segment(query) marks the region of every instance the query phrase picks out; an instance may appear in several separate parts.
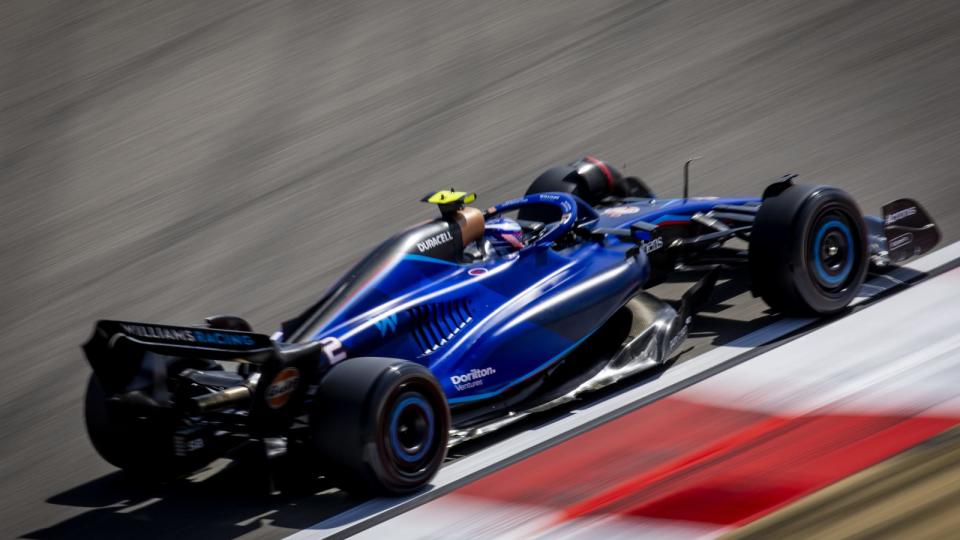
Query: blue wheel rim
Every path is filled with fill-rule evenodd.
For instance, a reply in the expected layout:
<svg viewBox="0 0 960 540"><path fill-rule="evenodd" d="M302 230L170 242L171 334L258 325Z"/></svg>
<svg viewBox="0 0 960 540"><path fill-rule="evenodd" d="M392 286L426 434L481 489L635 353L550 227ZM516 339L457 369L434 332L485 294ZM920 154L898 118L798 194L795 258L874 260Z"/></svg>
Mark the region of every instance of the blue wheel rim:
<svg viewBox="0 0 960 540"><path fill-rule="evenodd" d="M854 240L851 232L847 224L837 219L831 219L821 224L816 234L812 254L812 258L817 276L823 283L835 287L844 283L849 276L854 264ZM823 240L827 233L835 230L839 231L843 236L846 242L846 250L845 257L839 272L833 273L828 272L825 266L821 250Z"/></svg>
<svg viewBox="0 0 960 540"><path fill-rule="evenodd" d="M393 408L389 428L390 440L394 455L403 462L414 463L423 459L429 451L432 445L435 430L433 410L426 400L419 396L407 396L396 403ZM402 413L409 407L413 407L419 410L426 420L426 438L420 444L415 452L410 452L400 439L400 420Z"/></svg>

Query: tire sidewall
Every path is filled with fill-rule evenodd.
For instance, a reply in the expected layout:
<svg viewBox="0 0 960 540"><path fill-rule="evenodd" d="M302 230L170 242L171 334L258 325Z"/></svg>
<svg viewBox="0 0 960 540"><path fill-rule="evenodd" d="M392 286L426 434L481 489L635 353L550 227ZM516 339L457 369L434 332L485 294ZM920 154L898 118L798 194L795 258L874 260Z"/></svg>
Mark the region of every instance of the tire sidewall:
<svg viewBox="0 0 960 540"><path fill-rule="evenodd" d="M322 378L310 417L312 447L325 475L338 487L359 495L400 495L418 490L433 478L445 458L450 418L444 394L439 384L427 368L408 361L385 358L354 358L337 365ZM399 471L385 436L396 401L411 392L418 394L433 407L433 439L428 456L414 472Z"/></svg>
<svg viewBox="0 0 960 540"><path fill-rule="evenodd" d="M800 296L813 311L820 314L834 313L846 307L858 292L868 270L866 229L859 209L851 197L844 192L835 188L825 187L816 190L809 196L795 217L791 267L793 282ZM822 218L831 213L837 213L843 215L855 245L849 247L853 257L852 267L840 288L829 292L819 286L813 274L816 262L811 251L811 247L822 223Z"/></svg>
<svg viewBox="0 0 960 540"><path fill-rule="evenodd" d="M368 398L367 420L372 429L367 431L364 447L369 455L366 461L372 472L393 492L407 492L417 489L432 478L441 465L446 455L446 440L449 427L449 418L444 398L439 386L430 374L405 365L402 369L386 371L378 383L378 387ZM430 405L433 423L430 427L431 437L423 458L414 461L415 465L411 467L399 457L390 440L394 414L398 414L397 407L407 397L421 399Z"/></svg>

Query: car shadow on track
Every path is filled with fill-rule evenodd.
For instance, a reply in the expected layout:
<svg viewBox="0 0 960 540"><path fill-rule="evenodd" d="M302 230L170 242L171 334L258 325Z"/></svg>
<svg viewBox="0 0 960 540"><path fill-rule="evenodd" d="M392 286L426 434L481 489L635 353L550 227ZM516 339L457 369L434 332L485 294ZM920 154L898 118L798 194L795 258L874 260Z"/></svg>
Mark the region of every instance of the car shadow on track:
<svg viewBox="0 0 960 540"><path fill-rule="evenodd" d="M721 271L720 277L708 304L697 313L688 336L688 344L701 345L705 339L712 346L726 345L785 317L771 309L759 298L752 298L749 275L742 270L726 268ZM873 298L877 295L889 295L926 277L926 273L902 266L891 265L880 269L871 267L860 292L861 297ZM666 283L675 292L679 286L688 286L702 275L702 271L676 272ZM822 318L818 324L823 324L847 314L850 310L845 310L840 313ZM696 346L693 355L702 353L702 346ZM668 300L675 301L679 299L678 293L672 292L677 298L666 296ZM692 356L681 353L680 362ZM781 336L776 342L788 336Z"/></svg>
<svg viewBox="0 0 960 540"><path fill-rule="evenodd" d="M88 537L103 538L202 538L209 539L232 538L257 532L269 537L282 537L310 526L320 520L337 514L362 502L323 484L321 479L309 486L309 490L271 495L265 474L251 465L241 464L227 466L201 481L186 479L162 485L145 485L116 472L58 494L48 499L47 503L88 509L82 513L52 526L24 534L24 538L49 539Z"/></svg>
<svg viewBox="0 0 960 540"><path fill-rule="evenodd" d="M716 285L713 290L708 303L699 310L694 319L687 340L694 345L693 354L701 354L704 345L711 346L721 346L768 325L783 317L768 308L761 300L750 295L750 279L748 273L742 269L732 268L722 268ZM651 291L657 296L677 305L683 293L705 274L706 270L691 270L672 273L664 283ZM680 359L689 358L689 354L682 354Z"/></svg>

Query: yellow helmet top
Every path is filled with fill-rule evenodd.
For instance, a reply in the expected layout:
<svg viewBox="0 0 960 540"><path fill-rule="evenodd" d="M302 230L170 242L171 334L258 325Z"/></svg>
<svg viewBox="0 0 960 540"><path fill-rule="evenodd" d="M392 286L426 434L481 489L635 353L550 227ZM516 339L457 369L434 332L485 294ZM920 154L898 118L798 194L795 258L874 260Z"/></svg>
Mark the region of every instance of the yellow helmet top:
<svg viewBox="0 0 960 540"><path fill-rule="evenodd" d="M467 204L474 202L477 194L469 192L457 191L452 188L448 190L441 190L423 197L422 202L438 205L442 215L462 209Z"/></svg>
<svg viewBox="0 0 960 540"><path fill-rule="evenodd" d="M451 188L450 190L444 190L438 191L423 198L423 202L441 205L458 203L462 205L468 204L472 202L476 199L476 194L460 191L456 191Z"/></svg>

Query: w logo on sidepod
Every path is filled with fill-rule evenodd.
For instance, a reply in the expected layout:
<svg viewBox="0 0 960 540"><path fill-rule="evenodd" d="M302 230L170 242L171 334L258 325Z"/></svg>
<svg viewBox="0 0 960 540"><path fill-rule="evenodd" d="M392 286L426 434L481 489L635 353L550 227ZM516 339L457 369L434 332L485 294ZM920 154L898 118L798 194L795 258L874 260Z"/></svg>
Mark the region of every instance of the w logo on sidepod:
<svg viewBox="0 0 960 540"><path fill-rule="evenodd" d="M397 314L391 314L375 322L375 324L380 333L381 337L384 337L393 332L396 331L397 325Z"/></svg>

